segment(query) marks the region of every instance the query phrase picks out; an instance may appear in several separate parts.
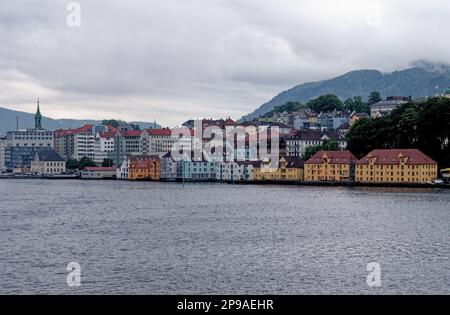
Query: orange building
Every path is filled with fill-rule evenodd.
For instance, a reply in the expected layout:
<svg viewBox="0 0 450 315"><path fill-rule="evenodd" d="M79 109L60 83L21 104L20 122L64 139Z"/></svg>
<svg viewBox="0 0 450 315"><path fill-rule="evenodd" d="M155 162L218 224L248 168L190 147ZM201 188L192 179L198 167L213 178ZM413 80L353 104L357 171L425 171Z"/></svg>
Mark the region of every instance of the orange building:
<svg viewBox="0 0 450 315"><path fill-rule="evenodd" d="M357 162L356 169L356 181L367 183L385 183L389 182L402 183L423 183L434 182L438 175L438 164L433 160L417 149L382 149L373 151Z"/></svg>
<svg viewBox="0 0 450 315"><path fill-rule="evenodd" d="M355 156L349 151L319 151L305 163L304 169L305 175L305 181L349 181L354 179L355 164L357 160Z"/></svg>
<svg viewBox="0 0 450 315"><path fill-rule="evenodd" d="M155 155L150 156L142 155L137 156L132 156L128 157L128 179L132 181L141 180L152 180L156 181L160 180L160 160L159 156Z"/></svg>

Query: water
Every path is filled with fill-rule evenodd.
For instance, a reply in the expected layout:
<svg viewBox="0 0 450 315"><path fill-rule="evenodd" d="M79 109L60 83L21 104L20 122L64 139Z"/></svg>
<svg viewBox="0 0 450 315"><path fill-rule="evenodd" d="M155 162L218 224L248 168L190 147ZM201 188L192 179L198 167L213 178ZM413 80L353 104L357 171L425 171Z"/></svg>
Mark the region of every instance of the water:
<svg viewBox="0 0 450 315"><path fill-rule="evenodd" d="M212 184L133 183L129 182L96 181L0 180L0 294L79 294L83 293L108 294L450 294L450 191L439 190L265 186L240 186ZM78 262L82 269L81 287L69 288L66 283L68 262ZM381 287L370 288L367 284L367 265L370 261L381 264Z"/></svg>

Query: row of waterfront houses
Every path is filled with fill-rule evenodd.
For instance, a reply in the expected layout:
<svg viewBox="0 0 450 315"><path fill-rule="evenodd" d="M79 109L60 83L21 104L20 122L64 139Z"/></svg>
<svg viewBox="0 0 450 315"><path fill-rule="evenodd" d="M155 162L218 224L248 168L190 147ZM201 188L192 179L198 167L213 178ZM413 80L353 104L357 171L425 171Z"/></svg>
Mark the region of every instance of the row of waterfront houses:
<svg viewBox="0 0 450 315"><path fill-rule="evenodd" d="M181 137L168 128L137 130L125 127L116 128L112 126L94 125L86 125L79 128L51 131L43 129L41 123L42 117L38 103L35 119L35 128L7 132L7 137L0 137L0 171L13 170L20 172L30 172L31 163L36 157L36 153L45 150L53 150L65 161L87 158L93 161L100 167L105 160L111 160L114 166L121 166L128 155L157 155L161 157L172 150L175 144L181 150L189 151L198 146L198 139L193 135L194 121L188 121L182 126L191 129L191 135L185 135ZM342 149L347 145L344 136L335 130L299 130L280 124L264 123L258 125L269 127L274 126L279 128L279 146L280 154L295 157L301 157L309 146L321 144L328 139L336 140ZM230 118L226 120L219 120L205 119L201 122L203 127L216 126L224 130L228 127L233 127L237 126L248 127L246 123L238 124ZM236 155L247 157L251 155L251 148L247 147L243 151L236 150ZM205 142L211 140L204 137Z"/></svg>
<svg viewBox="0 0 450 315"><path fill-rule="evenodd" d="M98 166L86 168L81 175L85 178L115 178L125 180L203 181L219 180L226 181L331 181L384 182L412 182L416 183L431 182L437 178L437 163L417 150L375 150L361 160L357 160L349 151L344 151L347 145L344 136L337 130L298 130L282 124L275 124L279 129L279 147L280 155L279 166L274 170L269 161L251 162L252 148L246 146L243 153L236 149L233 162L188 157L176 161L172 156L171 151L175 144L177 149L189 151L199 145L193 135L194 121L188 121L182 125L190 129L191 134L180 137L169 129L147 129L143 131L125 127L100 126L88 125L76 129L49 131L42 128L42 117L38 103L34 129L20 130L8 132L7 137L0 138L0 170L11 169L27 170L27 172L51 175L65 173L67 160L88 158L95 162ZM329 139L336 141L340 145L341 151L319 152L306 162L301 159L308 147L318 145ZM248 126L244 124L239 124L230 119L224 120L202 120L202 127L215 126L225 129L230 126ZM112 160L112 165L106 168L101 166L105 160ZM245 161L239 162L243 156ZM272 122L265 125L272 126Z"/></svg>
<svg viewBox="0 0 450 315"><path fill-rule="evenodd" d="M436 162L417 149L383 149L373 151L359 160L349 151L319 151L306 162L298 157L281 156L278 165L275 169L269 161L255 162L221 161L214 161L203 159L185 159L175 160L169 153L161 157L157 156L128 156L119 168L87 168L85 178L97 179L114 177L121 180L182 181L192 182L211 181L240 182L256 182L260 181L269 182L346 182L369 183L405 183L409 184L426 183L433 183L438 177L438 166Z"/></svg>

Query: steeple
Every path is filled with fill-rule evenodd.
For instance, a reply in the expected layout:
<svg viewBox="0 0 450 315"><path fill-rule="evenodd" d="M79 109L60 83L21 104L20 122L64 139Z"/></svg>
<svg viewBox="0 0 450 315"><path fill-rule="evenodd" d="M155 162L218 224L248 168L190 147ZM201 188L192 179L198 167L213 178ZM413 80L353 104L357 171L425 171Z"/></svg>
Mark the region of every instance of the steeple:
<svg viewBox="0 0 450 315"><path fill-rule="evenodd" d="M40 110L39 98L37 101L37 111L35 115L35 129L38 130L42 130L42 116Z"/></svg>

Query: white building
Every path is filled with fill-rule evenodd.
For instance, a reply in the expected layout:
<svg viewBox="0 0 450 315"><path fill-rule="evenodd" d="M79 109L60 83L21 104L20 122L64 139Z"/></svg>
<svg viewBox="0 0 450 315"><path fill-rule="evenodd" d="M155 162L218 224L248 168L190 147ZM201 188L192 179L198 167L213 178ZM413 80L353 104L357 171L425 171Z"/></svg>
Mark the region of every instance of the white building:
<svg viewBox="0 0 450 315"><path fill-rule="evenodd" d="M147 129L142 132L140 139L140 155L158 155L161 157L167 153L171 151L174 145L178 140L176 135L172 135L172 131L169 129Z"/></svg>
<svg viewBox="0 0 450 315"><path fill-rule="evenodd" d="M1 137L0 138L0 173L6 170L5 163L5 149L7 142L7 138L3 136Z"/></svg>
<svg viewBox="0 0 450 315"><path fill-rule="evenodd" d="M84 179L115 179L116 177L117 171L115 167L88 167L81 171L81 178Z"/></svg>
<svg viewBox="0 0 450 315"><path fill-rule="evenodd" d="M35 157L33 161L31 161L31 173L38 174L48 175L61 174L66 172L66 161L62 158L52 149L44 150L35 153Z"/></svg>
<svg viewBox="0 0 450 315"><path fill-rule="evenodd" d="M236 162L222 162L218 164L216 176L217 180L230 181L250 181L254 180L254 168L261 164L258 162Z"/></svg>
<svg viewBox="0 0 450 315"><path fill-rule="evenodd" d="M116 179L119 180L128 180L129 176L129 160L127 159L123 161L117 169L116 172Z"/></svg>
<svg viewBox="0 0 450 315"><path fill-rule="evenodd" d="M88 128L88 126L83 127L85 128L80 128L74 135L73 143L74 147L73 159L80 160L85 157L94 160L95 158L95 127L92 127L92 129Z"/></svg>
<svg viewBox="0 0 450 315"><path fill-rule="evenodd" d="M7 133L7 145L10 147L18 147L41 148L47 148L54 149L54 136L52 131L31 129L24 129L26 130L11 131Z"/></svg>
<svg viewBox="0 0 450 315"><path fill-rule="evenodd" d="M182 165L181 161L177 161L173 159L171 152L167 152L161 159L160 176L161 180L168 181L175 181L182 180Z"/></svg>
<svg viewBox="0 0 450 315"><path fill-rule="evenodd" d="M110 137L112 133L117 132L115 128L100 125L96 126L88 124L77 129L61 130L55 131L55 149L58 154L66 160L74 159L79 160L86 157L100 164L102 163L104 158L112 158L117 156L111 152L111 148L115 140ZM100 140L98 137L105 134L108 135Z"/></svg>
<svg viewBox="0 0 450 315"><path fill-rule="evenodd" d="M103 131L97 133L95 138L94 153L94 162L99 165L101 165L105 159L110 159L114 161L116 157L116 150L115 141L116 137L119 133L115 131L109 131L105 132Z"/></svg>
<svg viewBox="0 0 450 315"><path fill-rule="evenodd" d="M307 147L322 145L325 140L331 140L336 141L339 145L340 149L344 150L347 146L347 141L338 132L334 131L305 130L300 130L297 134L286 140L286 155L290 157L302 157L306 151Z"/></svg>
<svg viewBox="0 0 450 315"><path fill-rule="evenodd" d="M388 114L402 105L412 101L412 97L394 96L390 96L385 100L372 105L371 105L370 109L371 113L371 117L380 117L384 115Z"/></svg>

